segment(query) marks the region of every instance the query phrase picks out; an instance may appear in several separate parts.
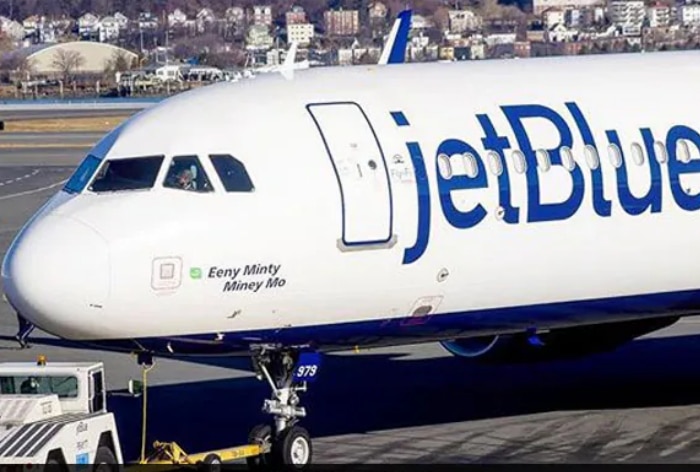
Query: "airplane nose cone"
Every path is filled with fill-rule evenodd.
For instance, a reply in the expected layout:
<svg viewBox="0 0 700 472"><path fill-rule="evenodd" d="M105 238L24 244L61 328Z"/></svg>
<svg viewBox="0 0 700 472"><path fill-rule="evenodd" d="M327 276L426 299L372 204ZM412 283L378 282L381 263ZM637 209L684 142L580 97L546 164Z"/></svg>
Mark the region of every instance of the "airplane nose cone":
<svg viewBox="0 0 700 472"><path fill-rule="evenodd" d="M109 248L104 238L88 225L69 216L47 215L30 224L15 240L7 253L2 266L3 287L8 300L22 316L47 332L66 338L79 337L81 332L90 331L99 324L100 313L109 295Z"/></svg>

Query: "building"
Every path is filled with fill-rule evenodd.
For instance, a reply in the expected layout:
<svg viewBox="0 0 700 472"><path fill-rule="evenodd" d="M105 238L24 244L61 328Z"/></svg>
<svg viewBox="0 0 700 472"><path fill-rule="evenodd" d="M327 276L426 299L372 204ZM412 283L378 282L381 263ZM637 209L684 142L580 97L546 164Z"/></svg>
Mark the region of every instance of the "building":
<svg viewBox="0 0 700 472"><path fill-rule="evenodd" d="M238 6L228 7L226 11L224 16L227 23L231 25L243 25L245 18L245 12L243 8Z"/></svg>
<svg viewBox="0 0 700 472"><path fill-rule="evenodd" d="M252 9L252 24L257 25L272 26L272 17L271 6L267 5L255 5Z"/></svg>
<svg viewBox="0 0 700 472"><path fill-rule="evenodd" d="M99 42L107 42L115 40L119 37L120 33L120 28L119 24L116 19L112 16L106 16L99 20L97 25L98 37Z"/></svg>
<svg viewBox="0 0 700 472"><path fill-rule="evenodd" d="M99 21L98 17L91 13L86 13L78 19L77 23L78 25L78 35L83 38L88 38L95 37L98 32Z"/></svg>
<svg viewBox="0 0 700 472"><path fill-rule="evenodd" d="M535 15L540 16L546 10L552 8L559 8L565 10L571 8L582 8L598 6L604 6L606 2L603 0L532 0L532 10Z"/></svg>
<svg viewBox="0 0 700 472"><path fill-rule="evenodd" d="M309 45L311 41L314 36L314 25L310 23L294 23L287 25L287 39L289 43L296 42L301 46L305 46Z"/></svg>
<svg viewBox="0 0 700 472"><path fill-rule="evenodd" d="M273 37L270 34L268 26L256 24L251 26L248 30L248 33L246 39L246 48L250 50L266 50L272 46L274 41Z"/></svg>
<svg viewBox="0 0 700 472"><path fill-rule="evenodd" d="M356 35L359 30L359 12L356 10L340 10L336 11L328 10L324 12L324 23L327 35L336 36L349 36Z"/></svg>
<svg viewBox="0 0 700 472"><path fill-rule="evenodd" d="M20 58L25 60L30 67L30 73L35 78L62 78L67 72L74 76L102 76L106 69L117 57L121 56L126 60L127 64L134 65L138 64L138 55L125 49L104 43L89 41L77 41L50 45L37 45L13 51L11 55L16 55Z"/></svg>
<svg viewBox="0 0 700 472"><path fill-rule="evenodd" d="M647 17L649 22L649 26L653 28L659 28L668 27L671 22L671 12L669 7L665 5L661 4L654 4L647 8Z"/></svg>
<svg viewBox="0 0 700 472"><path fill-rule="evenodd" d="M285 13L285 21L287 26L294 24L304 24L308 23L306 13L302 7L298 6L294 6L291 10Z"/></svg>
<svg viewBox="0 0 700 472"><path fill-rule="evenodd" d="M13 43L18 44L24 39L25 35L25 30L22 24L18 22L5 17L0 17L0 31L6 36L10 38Z"/></svg>
<svg viewBox="0 0 700 472"><path fill-rule="evenodd" d="M461 34L472 31L477 30L481 27L481 18L469 10L448 10L449 22L449 29L452 34Z"/></svg>
<svg viewBox="0 0 700 472"><path fill-rule="evenodd" d="M177 8L172 12L167 15L169 26L174 27L183 27L188 20L187 16L181 9Z"/></svg>
<svg viewBox="0 0 700 472"><path fill-rule="evenodd" d="M368 10L370 22L380 21L381 22L385 21L388 13L388 9L384 3L380 2L373 2L368 6Z"/></svg>
<svg viewBox="0 0 700 472"><path fill-rule="evenodd" d="M542 16L543 18L543 24L546 29L550 29L556 25L561 24L565 24L565 13L563 9L557 8L552 8L545 11Z"/></svg>
<svg viewBox="0 0 700 472"><path fill-rule="evenodd" d="M564 24L569 28L577 28L581 27L583 22L582 19L583 17L582 10L578 8L573 8L565 11L564 14Z"/></svg>
<svg viewBox="0 0 700 472"><path fill-rule="evenodd" d="M700 25L700 5L696 4L688 4L678 7L678 21L685 26L696 25Z"/></svg>
<svg viewBox="0 0 700 472"><path fill-rule="evenodd" d="M645 5L643 0L614 0L610 2L608 9L608 15L611 22L622 30L622 34L628 36L633 36L640 35L642 26L645 18L646 12Z"/></svg>

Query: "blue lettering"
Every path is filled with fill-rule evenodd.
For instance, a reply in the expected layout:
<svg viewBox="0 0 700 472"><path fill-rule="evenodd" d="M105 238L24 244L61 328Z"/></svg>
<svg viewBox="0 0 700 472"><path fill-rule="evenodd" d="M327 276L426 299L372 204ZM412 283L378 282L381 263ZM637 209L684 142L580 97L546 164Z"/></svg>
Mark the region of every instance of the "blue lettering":
<svg viewBox="0 0 700 472"><path fill-rule="evenodd" d="M650 208L652 213L661 211L661 190L659 186L660 174L660 170L658 162L650 157L655 156L653 149L653 138L650 133L649 136L645 136L645 131L649 133L649 129L642 129L641 131L646 145L649 157L650 175L650 188L646 195L638 198L631 193L628 182L627 167L625 155L617 132L613 130L606 131L606 135L610 143L618 147L620 151L622 159L622 163L616 170L618 194L621 205L626 212L631 215L638 215ZM649 152L649 147L651 143L651 152ZM650 144L647 138L651 139Z"/></svg>
<svg viewBox="0 0 700 472"><path fill-rule="evenodd" d="M546 150L553 166L563 165L561 151L563 147L572 148L574 139L571 130L562 116L552 109L539 104L501 106L502 110L526 159L527 169L525 177L528 195L527 222L538 222L564 220L574 215L581 206L586 191L581 166L576 163L568 173L571 178L571 192L563 202L542 203L536 151L524 123L528 119L538 118L552 124L558 133L558 145ZM476 149L463 140L452 138L441 141L436 152L436 174L438 195L443 215L448 223L457 229L473 228L485 219L487 211L479 201L475 201L470 209L458 209L453 198L459 191L488 188L489 184L484 161ZM651 214L661 212L663 195L661 169L654 136L650 128L639 128L644 145L634 144L625 155L618 131L612 129L605 132L608 142L619 149L621 161L615 171L617 182L617 197L624 212L630 215L639 215L649 210ZM693 194L681 184L680 175L700 173L700 160L680 161L678 154L678 142L682 140L700 150L700 133L687 126L678 125L671 128L666 135L669 181L673 197L678 206L687 211L700 210L700 191ZM403 264L411 264L420 259L427 250L431 228L431 203L430 186L422 150L419 142L406 142L416 181L417 209L417 228L415 243L403 251ZM511 225L520 222L520 208L512 200L512 192L505 151L512 147L508 137L498 133L488 114L477 114L476 117L483 131L481 142L485 151L496 153L503 164L497 180L499 205L503 212L503 220ZM630 185L628 158L631 149L635 158L644 159L645 153L649 168L649 189L641 195L633 194ZM612 213L612 202L604 196L602 162L591 171L592 206L597 215L608 218ZM583 145L598 152L594 137L586 119L576 103L566 102L566 106L578 129ZM457 155L464 160L468 168L467 175L441 172L440 159L442 155L447 156L453 169ZM390 112L398 127L407 127L411 125L402 112Z"/></svg>
<svg viewBox="0 0 700 472"><path fill-rule="evenodd" d="M528 186L528 221L532 222L562 220L571 217L579 208L583 198L584 188L581 170L576 166L570 174L572 181L572 191L568 199L563 202L546 204L541 202L539 180L536 156L528 135L523 124L523 120L529 118L542 118L547 120L555 126L560 136L560 144L552 149L547 149L552 165L561 165L560 148L564 146L571 147L572 143L572 136L569 128L563 118L552 109L539 105L517 105L501 107L509 122L518 141L521 150L526 157L527 167L526 175Z"/></svg>
<svg viewBox="0 0 700 472"><path fill-rule="evenodd" d="M442 142L438 148L437 155L443 154L450 156L457 154L470 154L475 160L477 171L476 175L472 177L465 175L453 175L447 179L443 177L437 168L437 176L440 201L443 212L447 220L452 226L463 229L470 228L476 225L483 220L487 213L483 206L479 203L471 211L463 212L455 207L450 193L454 190L486 188L488 184L486 173L483 162L474 148L462 141L454 139L449 139Z"/></svg>
<svg viewBox="0 0 700 472"><path fill-rule="evenodd" d="M499 136L494 127L489 117L484 114L479 114L477 118L484 132L484 137L481 142L486 150L490 150L498 154L503 164L503 172L498 176L499 196L499 204L504 211L503 221L510 223L517 223L519 220L519 209L511 204L509 175L504 150L510 148L510 144L507 137Z"/></svg>
<svg viewBox="0 0 700 472"><path fill-rule="evenodd" d="M414 173L416 181L418 213L418 224L416 240L413 246L405 250L402 264L409 264L419 259L425 251L428 245L430 228L430 196L429 183L422 153L419 144L415 142L406 143L414 169Z"/></svg>
<svg viewBox="0 0 700 472"><path fill-rule="evenodd" d="M679 140L683 139L691 142L696 148L700 149L700 135L694 130L686 126L678 125L670 129L667 135L668 164L669 178L673 197L677 204L683 209L689 211L700 209L700 195L691 195L684 190L680 182L679 176L686 173L696 173L700 172L700 161L696 160L692 160L687 163L683 163L677 159L677 144Z"/></svg>
<svg viewBox="0 0 700 472"><path fill-rule="evenodd" d="M605 199L604 193L602 169L599 165L596 169L591 169L593 200L594 211L600 216L606 217L611 215L611 202ZM582 137L584 144L590 146L598 152L592 133L584 116L576 103L568 102L566 105L576 124Z"/></svg>

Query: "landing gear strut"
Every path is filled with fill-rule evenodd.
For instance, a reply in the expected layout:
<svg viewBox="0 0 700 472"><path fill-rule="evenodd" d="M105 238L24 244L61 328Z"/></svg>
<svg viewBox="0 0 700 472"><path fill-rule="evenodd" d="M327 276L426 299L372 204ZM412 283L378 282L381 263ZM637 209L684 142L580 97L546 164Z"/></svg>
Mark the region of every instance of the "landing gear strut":
<svg viewBox="0 0 700 472"><path fill-rule="evenodd" d="M272 390L272 397L264 401L262 410L274 417L274 426L263 424L256 426L250 433L249 440L251 444L270 445L270 453L247 460L251 469L258 469L273 465L280 466L289 466L298 470L310 465L312 456L312 444L307 430L297 424L301 418L306 417L306 409L300 406L299 393L307 391L307 381L314 379L318 372L320 356L314 353L300 353L294 350L259 349L253 356L253 363L258 379L266 379Z"/></svg>

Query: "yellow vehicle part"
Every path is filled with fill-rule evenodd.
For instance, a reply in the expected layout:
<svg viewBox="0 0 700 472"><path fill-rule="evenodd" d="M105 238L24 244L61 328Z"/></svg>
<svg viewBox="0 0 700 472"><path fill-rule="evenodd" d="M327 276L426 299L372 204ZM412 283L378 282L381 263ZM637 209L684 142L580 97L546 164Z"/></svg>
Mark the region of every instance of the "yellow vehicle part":
<svg viewBox="0 0 700 472"><path fill-rule="evenodd" d="M186 465L195 465L203 462L205 458L211 455L216 455L223 462L258 456L265 452L263 447L259 445L246 445L194 454L187 454L177 443L173 442L168 443L156 441L153 446L153 451L148 457L141 461L141 464L163 464Z"/></svg>
<svg viewBox="0 0 700 472"><path fill-rule="evenodd" d="M138 464L143 465L159 464L164 465L193 465L202 464L207 457L214 455L222 462L226 462L258 456L269 452L269 445L261 445L251 444L194 454L187 454L176 442L166 442L154 441L153 450L147 457L145 453L146 447L147 415L148 373L156 364L142 367L143 398L142 403L142 434L141 455ZM133 471L139 469L138 465L128 468Z"/></svg>

